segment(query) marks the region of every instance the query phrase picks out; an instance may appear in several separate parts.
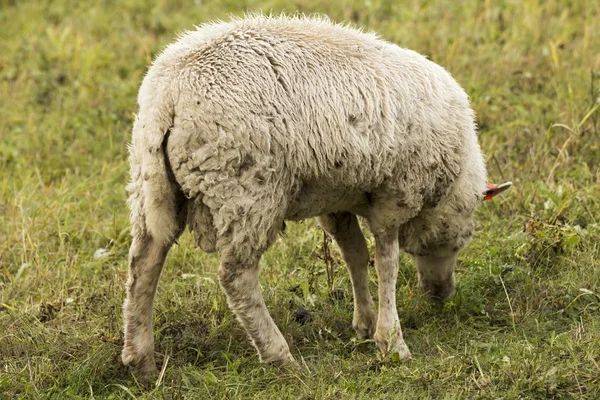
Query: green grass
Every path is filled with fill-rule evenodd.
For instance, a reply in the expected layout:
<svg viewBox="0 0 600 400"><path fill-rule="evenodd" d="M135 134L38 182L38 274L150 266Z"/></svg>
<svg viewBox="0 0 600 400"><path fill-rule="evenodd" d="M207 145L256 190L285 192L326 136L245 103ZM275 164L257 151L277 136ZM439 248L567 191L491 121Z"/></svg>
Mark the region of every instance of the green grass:
<svg viewBox="0 0 600 400"><path fill-rule="evenodd" d="M600 6L597 1L553 0L454 1L450 0L345 0L333 3L311 0L286 3L278 0L219 0L152 2L145 0L67 2L63 0L19 1L4 0L0 2L0 278L0 398L332 398L600 398ZM414 266L402 255L398 285L398 308L407 343L415 356L409 364L379 359L374 343L355 341L351 327L352 303L349 279L335 249L332 279L328 280L322 254L323 234L312 221L288 225L288 231L264 257L261 280L268 306L305 370L296 374L260 364L243 331L228 310L215 278L217 259L194 249L187 233L169 256L155 304L156 359L166 369L159 385L149 390L139 386L119 361L122 339L121 316L129 236L125 187L128 171L126 146L136 106L136 93L148 63L178 32L208 20L241 14L245 10L323 12L338 21L348 20L381 33L386 39L424 54L448 69L472 97L491 181L513 180L516 187L497 200L483 205L476 214L477 235L460 257L457 295L443 307L432 307L418 291ZM304 323L296 322L299 309L305 309L313 319ZM97 249L109 250L108 257L94 258ZM370 271L375 294L375 271Z"/></svg>

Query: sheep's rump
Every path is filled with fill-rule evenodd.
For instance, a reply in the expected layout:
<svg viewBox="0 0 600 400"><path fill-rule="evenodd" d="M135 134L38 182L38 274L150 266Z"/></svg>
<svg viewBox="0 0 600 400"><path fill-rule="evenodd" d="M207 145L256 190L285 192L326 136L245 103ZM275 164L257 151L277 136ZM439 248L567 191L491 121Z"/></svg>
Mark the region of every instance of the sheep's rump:
<svg viewBox="0 0 600 400"><path fill-rule="evenodd" d="M281 219L299 219L342 210L357 210L374 195L392 195L402 205L419 209L428 204L436 204L467 171L475 171L476 179L467 191L476 194L483 186L484 168L476 138L472 113L465 93L444 69L420 55L354 29L313 18L253 17L228 23L211 24L185 34L159 56L151 68L140 91L140 108L157 109L157 98L163 98L172 118L166 153L175 180L186 197L194 200L193 213L199 218L194 230L201 230L200 225L213 225L217 235L224 234L233 219L246 218L250 214L275 214ZM134 129L134 143L144 143L145 130ZM253 223L258 230L270 218Z"/></svg>

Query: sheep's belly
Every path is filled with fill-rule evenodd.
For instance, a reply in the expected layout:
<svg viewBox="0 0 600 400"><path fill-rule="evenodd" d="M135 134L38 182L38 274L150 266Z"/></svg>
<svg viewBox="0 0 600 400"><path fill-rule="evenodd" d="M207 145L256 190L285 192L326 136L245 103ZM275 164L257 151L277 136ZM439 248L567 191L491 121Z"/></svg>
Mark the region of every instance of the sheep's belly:
<svg viewBox="0 0 600 400"><path fill-rule="evenodd" d="M325 186L317 185L304 185L295 197L291 199L285 215L285 219L290 220L299 220L342 211L346 211L361 214L360 210L366 207L369 203L368 196L364 190L354 188Z"/></svg>

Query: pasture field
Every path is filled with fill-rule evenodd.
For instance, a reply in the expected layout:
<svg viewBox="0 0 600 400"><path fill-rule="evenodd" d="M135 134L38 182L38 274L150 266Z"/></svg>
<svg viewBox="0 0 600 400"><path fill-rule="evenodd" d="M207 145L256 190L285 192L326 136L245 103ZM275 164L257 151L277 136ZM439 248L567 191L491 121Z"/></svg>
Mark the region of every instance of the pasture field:
<svg viewBox="0 0 600 400"><path fill-rule="evenodd" d="M521 398L600 398L600 3L596 0L468 0L344 0L327 2L314 0L76 1L58 0L0 1L0 399L257 398L262 399ZM268 307L303 368L295 372L262 365L241 327L230 313L216 280L217 258L194 249L188 232L171 252L160 283L155 306L154 324L158 367L165 367L157 385L143 389L120 363L122 332L121 310L130 241L125 186L128 179L127 145L135 112L137 91L150 60L179 33L205 21L241 14L246 10L319 12L379 32L384 38L423 54L448 69L469 94L475 109L491 181L513 180L515 188L477 210L475 238L461 254L457 272L457 295L443 306L432 306L418 290L415 269L406 254L401 256L397 294L400 319L414 360L404 363L379 357L374 343L356 340L352 328L352 294L348 276L335 246L326 241L314 221L288 224L287 232L263 258L261 280ZM376 296L376 272L370 267L371 289Z"/></svg>

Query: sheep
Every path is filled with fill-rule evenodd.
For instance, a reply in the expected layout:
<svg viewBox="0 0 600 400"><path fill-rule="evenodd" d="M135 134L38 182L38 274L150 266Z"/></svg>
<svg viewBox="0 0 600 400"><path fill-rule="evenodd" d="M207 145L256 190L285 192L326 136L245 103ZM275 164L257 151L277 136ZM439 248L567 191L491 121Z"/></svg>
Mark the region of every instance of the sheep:
<svg viewBox="0 0 600 400"><path fill-rule="evenodd" d="M353 327L360 338L372 338L383 355L396 354L403 360L411 357L400 327L395 294L400 249L409 254L416 265L420 288L439 301L451 296L455 285L454 268L457 255L472 235L472 215L485 190L486 172L468 96L446 70L413 51L402 48L350 26L333 23L323 17L256 15L205 25L184 34L157 57L145 76L138 95L139 112L134 123L130 151L131 181L128 186L132 233L124 315L124 346L121 359L139 378L149 378L157 372L153 353L152 303L166 254L187 226L194 234L198 246L206 252L219 252L218 278L230 308L245 329L262 362L293 365L294 360L287 343L268 312L259 287L259 258L277 238L286 220L296 221L316 217L321 227L333 237L349 270L354 295ZM375 266L378 278L378 313L368 288L368 249L356 216L363 218L375 238Z"/></svg>

